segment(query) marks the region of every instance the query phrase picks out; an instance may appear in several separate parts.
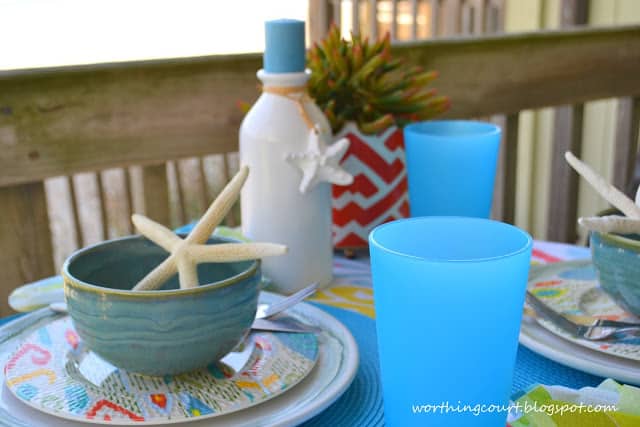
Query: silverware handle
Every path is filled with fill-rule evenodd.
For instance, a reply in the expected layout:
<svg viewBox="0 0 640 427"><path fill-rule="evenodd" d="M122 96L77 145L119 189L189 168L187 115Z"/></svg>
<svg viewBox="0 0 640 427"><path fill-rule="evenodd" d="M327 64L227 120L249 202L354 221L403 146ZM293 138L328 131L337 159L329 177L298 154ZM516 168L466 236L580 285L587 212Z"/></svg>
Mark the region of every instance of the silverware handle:
<svg viewBox="0 0 640 427"><path fill-rule="evenodd" d="M596 327L604 327L623 328L621 327L628 328L640 328L640 323L629 322L621 321L617 321L604 319L600 319L593 325Z"/></svg>

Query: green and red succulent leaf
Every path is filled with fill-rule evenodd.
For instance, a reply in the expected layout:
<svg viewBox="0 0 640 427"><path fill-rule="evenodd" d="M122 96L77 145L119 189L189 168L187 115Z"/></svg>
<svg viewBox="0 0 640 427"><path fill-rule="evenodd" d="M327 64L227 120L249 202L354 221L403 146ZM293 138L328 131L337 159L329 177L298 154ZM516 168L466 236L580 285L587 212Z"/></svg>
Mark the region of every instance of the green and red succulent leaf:
<svg viewBox="0 0 640 427"><path fill-rule="evenodd" d="M310 49L308 56L308 65L311 71L311 77L308 84L309 93L322 109L330 122L334 132L338 132L347 121L355 121L363 133L378 133L392 125L403 126L413 121L429 119L442 113L449 108L450 102L448 98L437 94L436 90L428 87L438 76L437 71L425 71L421 66L408 66L403 59L392 57L390 38L389 34L374 43L359 35L352 34L350 42L341 37L340 29L333 25L326 37Z"/></svg>

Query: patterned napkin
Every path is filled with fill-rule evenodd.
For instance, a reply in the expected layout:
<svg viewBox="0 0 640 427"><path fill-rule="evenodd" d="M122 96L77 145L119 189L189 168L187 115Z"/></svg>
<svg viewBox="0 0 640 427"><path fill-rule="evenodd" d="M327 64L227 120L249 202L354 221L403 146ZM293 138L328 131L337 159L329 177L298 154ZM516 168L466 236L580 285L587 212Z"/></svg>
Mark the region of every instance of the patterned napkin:
<svg viewBox="0 0 640 427"><path fill-rule="evenodd" d="M599 427L635 427L640 426L640 388L620 384L608 378L597 387L587 387L577 390L559 386L551 386L535 385L515 400L513 409L509 415L509 427L580 427L584 426Z"/></svg>

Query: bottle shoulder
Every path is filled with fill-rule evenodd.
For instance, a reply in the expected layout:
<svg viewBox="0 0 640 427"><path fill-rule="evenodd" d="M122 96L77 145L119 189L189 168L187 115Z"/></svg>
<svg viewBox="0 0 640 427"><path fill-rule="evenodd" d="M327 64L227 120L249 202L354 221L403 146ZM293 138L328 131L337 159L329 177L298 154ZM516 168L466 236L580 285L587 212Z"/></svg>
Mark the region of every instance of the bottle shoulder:
<svg viewBox="0 0 640 427"><path fill-rule="evenodd" d="M303 118L298 103L293 100L279 95L267 93L263 93L258 99L245 116L240 127L241 132L252 131L268 132L274 134L298 134L302 133L307 134L310 130L306 122ZM317 105L311 100L306 100L302 104L306 113L311 121L319 126L322 132L330 133L330 126L328 121Z"/></svg>

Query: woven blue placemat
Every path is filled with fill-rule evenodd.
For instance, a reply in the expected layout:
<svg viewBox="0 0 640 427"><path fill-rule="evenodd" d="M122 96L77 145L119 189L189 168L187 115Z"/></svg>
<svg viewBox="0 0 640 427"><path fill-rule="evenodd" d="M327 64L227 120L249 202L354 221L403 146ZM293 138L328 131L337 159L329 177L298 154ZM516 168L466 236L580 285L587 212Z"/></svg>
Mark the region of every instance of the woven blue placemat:
<svg viewBox="0 0 640 427"><path fill-rule="evenodd" d="M1 326L23 315L24 314L16 314L4 318L0 318L0 326Z"/></svg>
<svg viewBox="0 0 640 427"><path fill-rule="evenodd" d="M365 427L375 427L384 425L383 417L382 396L379 379L379 372L375 325L375 320L347 310L315 304L341 321L352 333L359 347L360 365L356 376L352 384L342 396L324 412L303 424L304 427L344 426ZM512 390L514 394L536 383L552 385L561 385L573 388L598 385L604 379L562 365L545 358L520 345L519 346Z"/></svg>
<svg viewBox="0 0 640 427"><path fill-rule="evenodd" d="M375 427L384 425L382 402L382 393L379 378L379 371L375 324L373 320L365 316L346 310L318 304L314 304L339 320L349 329L357 342L360 358L358 371L352 384L340 398L325 411L302 425L306 427L351 426Z"/></svg>

